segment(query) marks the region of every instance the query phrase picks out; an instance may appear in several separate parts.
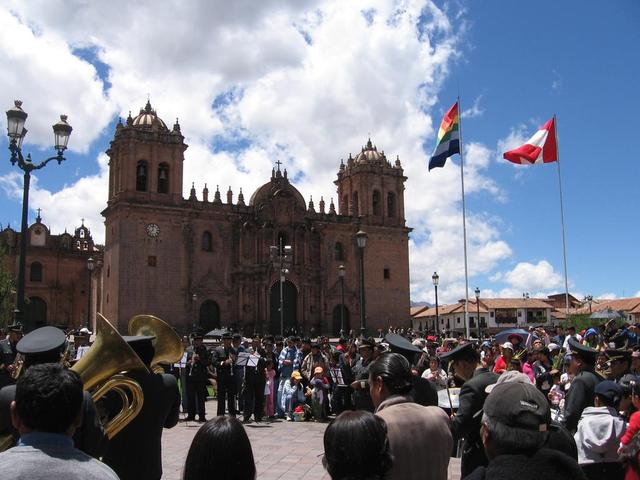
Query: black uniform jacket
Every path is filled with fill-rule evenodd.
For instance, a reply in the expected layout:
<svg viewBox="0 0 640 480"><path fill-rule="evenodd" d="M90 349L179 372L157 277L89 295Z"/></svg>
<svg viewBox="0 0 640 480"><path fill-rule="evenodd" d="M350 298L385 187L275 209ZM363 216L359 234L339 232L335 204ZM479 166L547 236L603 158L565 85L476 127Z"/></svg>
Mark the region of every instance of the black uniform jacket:
<svg viewBox="0 0 640 480"><path fill-rule="evenodd" d="M602 377L592 371L584 370L575 376L567 393L565 401L565 408L564 425L572 434L576 431L579 420L584 409L589 406L593 406L593 398L596 385L602 381Z"/></svg>
<svg viewBox="0 0 640 480"><path fill-rule="evenodd" d="M121 480L130 480L160 479L162 475L161 450L161 438L164 428L171 428L177 424L179 418L180 394L175 377L168 374L149 374L137 372L127 374L141 385L144 397L143 407L139 414L121 431L109 441L108 449L103 461L115 471Z"/></svg>

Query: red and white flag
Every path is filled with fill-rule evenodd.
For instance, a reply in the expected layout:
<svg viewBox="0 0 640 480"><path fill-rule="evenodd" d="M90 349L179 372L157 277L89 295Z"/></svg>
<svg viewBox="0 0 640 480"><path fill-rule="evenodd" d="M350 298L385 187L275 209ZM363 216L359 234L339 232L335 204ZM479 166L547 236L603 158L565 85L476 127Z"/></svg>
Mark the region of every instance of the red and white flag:
<svg viewBox="0 0 640 480"><path fill-rule="evenodd" d="M555 121L555 117L550 120L542 127L523 145L515 149L504 153L503 158L517 164L532 164L556 162L558 159Z"/></svg>

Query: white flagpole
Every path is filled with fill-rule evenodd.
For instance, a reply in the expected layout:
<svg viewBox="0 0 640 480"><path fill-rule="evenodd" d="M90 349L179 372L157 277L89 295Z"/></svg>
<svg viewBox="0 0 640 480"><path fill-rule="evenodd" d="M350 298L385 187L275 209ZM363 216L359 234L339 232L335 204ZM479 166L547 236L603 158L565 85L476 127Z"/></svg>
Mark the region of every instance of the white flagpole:
<svg viewBox="0 0 640 480"><path fill-rule="evenodd" d="M467 243L466 226L466 210L465 199L463 157L462 127L461 126L462 112L459 95L457 99L459 122L459 139L460 161L461 179L462 201L463 227L464 259L465 281L465 308L464 312L465 332L466 339L470 337L468 309L469 294L468 281Z"/></svg>
<svg viewBox="0 0 640 480"><path fill-rule="evenodd" d="M554 114L554 125L556 141L556 147L557 167L559 186L560 207L563 251L564 276L565 284L565 305L567 320L569 316L569 298L568 279L567 266L566 245L564 215L562 186L561 175L559 151L559 144L557 124L557 119Z"/></svg>

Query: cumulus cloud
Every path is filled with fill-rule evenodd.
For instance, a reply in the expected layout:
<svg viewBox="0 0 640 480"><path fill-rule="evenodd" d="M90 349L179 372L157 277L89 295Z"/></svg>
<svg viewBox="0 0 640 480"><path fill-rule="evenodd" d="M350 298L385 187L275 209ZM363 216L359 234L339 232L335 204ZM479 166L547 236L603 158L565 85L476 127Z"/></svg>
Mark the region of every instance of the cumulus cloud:
<svg viewBox="0 0 640 480"><path fill-rule="evenodd" d="M542 260L536 263L521 262L516 265L512 270L505 273L503 279L510 287L520 292L547 291L562 288L564 284L563 276L555 271L552 265L547 260Z"/></svg>
<svg viewBox="0 0 640 480"><path fill-rule="evenodd" d="M603 293L597 296L596 299L601 300L613 300L618 298L617 294L609 292L607 293Z"/></svg>
<svg viewBox="0 0 640 480"><path fill-rule="evenodd" d="M434 142L434 122L440 123L439 93L452 61L459 57L461 25L458 11L442 10L430 1L373 0L366 2L276 0L198 1L174 9L168 4L115 0L107 4L57 0L11 3L11 12L0 10L0 23L26 42L29 50L17 62L10 57L15 40L0 42L0 53L20 78L7 77L7 71L0 73L0 91L12 96L16 85L25 85L30 104L68 113L75 128L72 147L84 152L117 115L125 116L143 105L149 93L153 106L169 125L178 116L189 147L184 165L185 193L195 180L199 198L206 182L212 196L218 184L223 195L230 186L236 199L242 186L246 202L256 187L268 180L274 160L282 160L303 196L328 200L335 195L334 179L341 159L360 150L369 135L391 160L399 156L408 179L405 194L407 224L415 228L410 242L412 294L416 300L431 299L431 275L436 268L443 278L443 296L454 298L464 291L462 227L459 166L457 156L443 168L427 173L424 146ZM105 156L99 156L100 173L76 181L53 193L33 184L31 205L47 203L47 218L55 219L54 229L60 230L84 216L98 240L104 239L99 212L105 207L107 178ZM488 273L513 252L500 235L500 219L468 206L469 274ZM468 143L465 158L465 185L468 199L483 192L503 202L501 189L487 173L494 152L482 143ZM17 196L18 179L13 174L2 178L4 189ZM481 116L480 97L463 114L468 117ZM34 140L46 145L44 127L34 126ZM525 135L519 126L505 141L505 146ZM83 52L90 51L105 69L100 73ZM42 111L37 118L48 118L48 111Z"/></svg>

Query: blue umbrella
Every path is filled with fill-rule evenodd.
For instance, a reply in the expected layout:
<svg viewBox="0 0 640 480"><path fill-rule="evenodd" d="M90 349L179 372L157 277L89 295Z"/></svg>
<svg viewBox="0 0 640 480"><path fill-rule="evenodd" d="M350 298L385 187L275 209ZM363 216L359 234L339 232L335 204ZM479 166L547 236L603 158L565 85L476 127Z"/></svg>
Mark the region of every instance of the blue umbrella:
<svg viewBox="0 0 640 480"><path fill-rule="evenodd" d="M501 344L507 341L509 336L514 334L518 335L522 337L522 341L525 342L529 334L529 332L525 330L518 328L510 328L502 331L496 334L495 337L498 344Z"/></svg>

